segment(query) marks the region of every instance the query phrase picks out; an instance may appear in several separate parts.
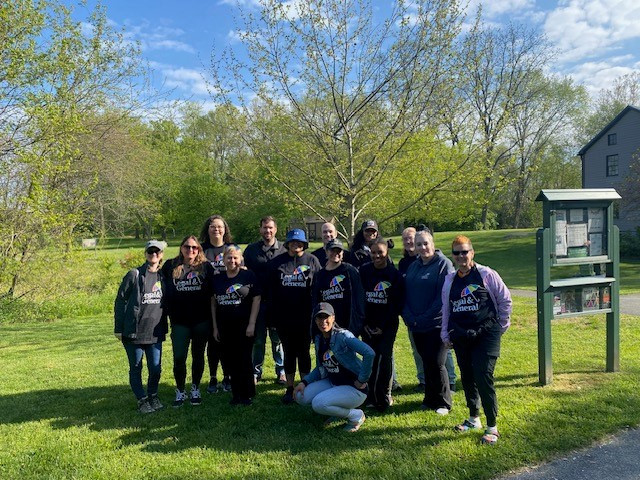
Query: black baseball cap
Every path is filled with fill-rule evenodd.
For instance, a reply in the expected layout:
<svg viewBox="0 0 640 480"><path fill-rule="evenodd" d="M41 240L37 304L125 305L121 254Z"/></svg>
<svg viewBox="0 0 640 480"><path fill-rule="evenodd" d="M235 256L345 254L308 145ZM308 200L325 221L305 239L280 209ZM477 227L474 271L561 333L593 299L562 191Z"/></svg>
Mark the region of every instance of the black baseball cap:
<svg viewBox="0 0 640 480"><path fill-rule="evenodd" d="M316 306L313 311L313 318L315 319L318 315L323 314L330 316L335 316L335 312L333 306L329 303L325 302L321 302L316 305Z"/></svg>

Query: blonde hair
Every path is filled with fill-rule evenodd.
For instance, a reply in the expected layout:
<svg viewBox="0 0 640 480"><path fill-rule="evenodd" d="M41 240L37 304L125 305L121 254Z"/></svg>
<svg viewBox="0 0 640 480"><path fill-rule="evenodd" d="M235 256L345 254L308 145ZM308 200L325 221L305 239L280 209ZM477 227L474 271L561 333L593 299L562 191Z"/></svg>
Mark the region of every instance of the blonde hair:
<svg viewBox="0 0 640 480"><path fill-rule="evenodd" d="M467 236L463 235L457 235L454 239L453 238L452 247L456 245L468 244L471 248L472 250L473 248L472 243L470 239Z"/></svg>
<svg viewBox="0 0 640 480"><path fill-rule="evenodd" d="M241 248L238 245L234 244L229 244L224 247L223 254L223 258L227 256L227 254L231 253L232 252L237 252L241 258L242 260L243 258L243 252Z"/></svg>
<svg viewBox="0 0 640 480"><path fill-rule="evenodd" d="M414 234L415 236L416 232L417 232L415 227L406 227L402 232L401 236L403 237L406 235L410 234Z"/></svg>
<svg viewBox="0 0 640 480"><path fill-rule="evenodd" d="M435 245L433 234L428 230L421 230L416 232L415 236L416 240L418 236L421 235L427 236L431 243Z"/></svg>

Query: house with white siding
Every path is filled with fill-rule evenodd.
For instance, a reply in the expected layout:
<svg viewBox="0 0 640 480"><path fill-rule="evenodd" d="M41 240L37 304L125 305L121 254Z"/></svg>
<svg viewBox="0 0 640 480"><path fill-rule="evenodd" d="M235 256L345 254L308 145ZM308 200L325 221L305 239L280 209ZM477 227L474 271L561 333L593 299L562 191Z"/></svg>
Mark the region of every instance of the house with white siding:
<svg viewBox="0 0 640 480"><path fill-rule="evenodd" d="M615 222L619 227L621 231L634 231L640 224L640 205L625 201L622 185L629 174L631 164L640 154L640 108L629 105L624 109L588 143L578 153L582 162L582 188L615 188L622 196L619 206L615 211Z"/></svg>

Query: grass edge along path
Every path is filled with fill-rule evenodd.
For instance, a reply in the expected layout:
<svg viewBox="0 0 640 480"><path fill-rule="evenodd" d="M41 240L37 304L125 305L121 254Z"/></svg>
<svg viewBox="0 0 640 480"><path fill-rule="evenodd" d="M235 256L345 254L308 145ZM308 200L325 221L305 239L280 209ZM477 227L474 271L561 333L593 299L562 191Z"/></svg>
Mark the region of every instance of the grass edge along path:
<svg viewBox="0 0 640 480"><path fill-rule="evenodd" d="M424 478L487 479L583 447L617 430L640 423L640 354L640 323L638 317L622 316L621 373L605 374L605 316L582 317L554 322L553 331L554 384L543 388L537 385L537 343L534 299L516 298L512 327L503 339L503 352L496 371L502 439L495 448L479 445L479 434L457 435L451 428L467 415L462 390L455 394L453 411L447 418L419 410L421 396L410 391L415 384L414 369L405 328L401 327L397 340L396 359L400 380L405 385L389 415L370 414L361 431L350 436L339 427L325 428L321 417L297 405L286 407L280 403L282 388L274 385L270 363L253 407L230 407L228 393L205 397L202 407L169 408L145 417L137 413L127 382L127 365L123 349L113 337L111 315L66 319L50 323L4 325L0 345L3 361L3 380L0 384L0 478L177 478ZM173 396L170 343L166 341L160 395L166 405Z"/></svg>

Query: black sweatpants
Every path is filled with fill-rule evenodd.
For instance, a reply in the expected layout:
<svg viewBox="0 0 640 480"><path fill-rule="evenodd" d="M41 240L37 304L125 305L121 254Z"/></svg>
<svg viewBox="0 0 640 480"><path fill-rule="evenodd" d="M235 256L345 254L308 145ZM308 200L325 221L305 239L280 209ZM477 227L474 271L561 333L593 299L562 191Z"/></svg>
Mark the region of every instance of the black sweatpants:
<svg viewBox="0 0 640 480"><path fill-rule="evenodd" d="M366 343L373 349L376 355L374 361L371 375L369 381L369 397L368 402L373 403L378 410L383 411L391 404L391 394L393 370L393 348L398 328L398 317L378 335L368 335L364 329L362 333L362 339Z"/></svg>
<svg viewBox="0 0 640 480"><path fill-rule="evenodd" d="M204 356L206 344L210 329L210 322L202 322L191 326L177 325L172 325L171 334L174 363L173 371L177 389L181 391L185 391L186 373L186 364L189 347L191 343L192 367L192 383L199 387L205 365Z"/></svg>
<svg viewBox="0 0 640 480"><path fill-rule="evenodd" d="M277 332L282 344L284 353L284 370L285 374L292 375L296 373L296 363L298 364L298 373L306 374L311 371L311 364L310 349L311 337L309 325L284 324L277 327Z"/></svg>
<svg viewBox="0 0 640 480"><path fill-rule="evenodd" d="M237 400L246 400L255 396L255 388L253 372L252 352L254 337L246 337L247 322L225 322L222 320L218 323L220 338L220 343L223 363L226 368L226 372L230 377L232 393L232 397Z"/></svg>
<svg viewBox="0 0 640 480"><path fill-rule="evenodd" d="M452 401L447 370L445 364L448 349L444 345L440 337L440 329L434 329L428 332L413 332L414 340L416 348L422 359L424 368L425 378L425 393L423 404L429 409L435 410L439 408L446 408L451 409L452 405Z"/></svg>
<svg viewBox="0 0 640 480"><path fill-rule="evenodd" d="M498 412L498 406L496 393L494 385L494 371L498 356L500 339L500 327L496 324L489 332L485 332L482 337L474 340L463 339L454 342L454 348L461 375L461 379L470 416L479 416L481 404L486 416L488 427L496 426L496 420Z"/></svg>

